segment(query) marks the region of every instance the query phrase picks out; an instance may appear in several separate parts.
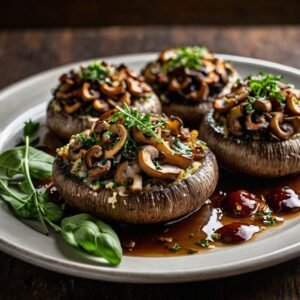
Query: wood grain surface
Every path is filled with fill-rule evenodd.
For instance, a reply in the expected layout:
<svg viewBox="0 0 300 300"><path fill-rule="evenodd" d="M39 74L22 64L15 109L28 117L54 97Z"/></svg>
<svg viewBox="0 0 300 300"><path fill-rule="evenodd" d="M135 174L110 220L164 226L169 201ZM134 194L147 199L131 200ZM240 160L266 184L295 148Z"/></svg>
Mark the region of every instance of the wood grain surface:
<svg viewBox="0 0 300 300"><path fill-rule="evenodd" d="M113 27L97 29L56 30L50 31L0 31L0 64L1 70L0 89L18 80L41 71L63 64L75 61L97 57L147 51L156 51L168 46L191 44L204 44L217 52L227 53L266 59L300 68L300 26L290 26L286 27L123 27ZM300 259L296 259L280 265L260 271L219 280L171 285L145 285L123 284L100 282L72 277L51 272L25 263L0 252L0 299L149 299L259 299L300 299Z"/></svg>

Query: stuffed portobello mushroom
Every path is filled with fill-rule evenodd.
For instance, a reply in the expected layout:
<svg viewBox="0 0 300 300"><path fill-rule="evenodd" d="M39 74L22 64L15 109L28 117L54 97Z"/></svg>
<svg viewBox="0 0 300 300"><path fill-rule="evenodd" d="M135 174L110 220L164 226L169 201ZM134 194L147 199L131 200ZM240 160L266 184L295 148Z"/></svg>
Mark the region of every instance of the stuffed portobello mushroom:
<svg viewBox="0 0 300 300"><path fill-rule="evenodd" d="M104 219L115 221L120 223L145 224L164 222L180 217L200 207L214 191L218 178L218 168L215 157L202 141L198 139L198 131L184 128L182 122L179 118L140 113L136 108L130 108L125 104L123 108L119 107L102 115L91 129L73 136L67 145L58 150L53 169L53 179L58 190L68 204L82 211L89 212Z"/></svg>
<svg viewBox="0 0 300 300"><path fill-rule="evenodd" d="M152 113L161 113L161 104L149 85L144 82L141 77L131 71L124 65L117 66L111 65L105 62L95 62L85 67L82 67L77 71L72 70L68 73L62 75L59 79L59 85L53 92L53 98L48 106L47 113L47 124L50 130L62 140L69 140L71 136L91 127L94 121L104 113L110 110L116 105L122 105L122 103L137 107L140 111Z"/></svg>
<svg viewBox="0 0 300 300"><path fill-rule="evenodd" d="M238 77L237 73L230 64L218 58L204 47L185 47L183 48L170 48L162 51L157 59L146 66L142 72L146 82L150 84L162 102L163 110L167 115L174 115L178 116L187 124L193 127L198 127L202 118L212 107L212 98L227 92Z"/></svg>
<svg viewBox="0 0 300 300"><path fill-rule="evenodd" d="M235 170L252 175L266 177L278 177L300 173L300 92L291 85L284 83L281 76L260 73L246 78L241 82L237 81L229 94L218 98L214 102L214 110L208 114L201 124L200 128L201 136L216 155L221 164Z"/></svg>

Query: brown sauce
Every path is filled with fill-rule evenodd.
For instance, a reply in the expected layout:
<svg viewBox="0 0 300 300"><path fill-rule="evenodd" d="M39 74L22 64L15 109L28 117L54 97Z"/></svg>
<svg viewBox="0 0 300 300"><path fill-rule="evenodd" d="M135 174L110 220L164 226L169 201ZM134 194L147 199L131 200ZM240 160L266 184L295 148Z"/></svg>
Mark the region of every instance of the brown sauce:
<svg viewBox="0 0 300 300"><path fill-rule="evenodd" d="M203 207L187 216L169 223L165 224L147 226L143 225L119 225L114 227L121 241L123 247L124 255L135 256L168 256L189 255L209 251L213 251L214 248L229 245L213 240L211 236L216 230L224 225L234 222L240 222L260 227L259 233L255 233L253 237L274 226L281 226L287 218L299 217L300 212L288 213L274 213L273 216L278 217L280 221L273 225L263 225L262 218L254 214L247 217L239 218L226 215L220 207L220 193L229 193L233 191L244 189L260 197L268 198L275 188L287 186L293 190L299 197L300 193L300 175L298 176L276 179L262 179L234 173L225 170L221 170L218 186L215 192ZM44 140L45 146L43 150L51 154L55 155L55 149L62 144L50 133L46 133ZM52 199L59 197L52 187Z"/></svg>

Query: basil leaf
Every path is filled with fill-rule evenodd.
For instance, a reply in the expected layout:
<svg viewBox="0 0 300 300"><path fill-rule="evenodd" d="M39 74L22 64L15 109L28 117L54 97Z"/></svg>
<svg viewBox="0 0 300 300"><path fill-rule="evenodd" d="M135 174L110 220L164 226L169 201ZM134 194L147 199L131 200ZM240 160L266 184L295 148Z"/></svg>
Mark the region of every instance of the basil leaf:
<svg viewBox="0 0 300 300"><path fill-rule="evenodd" d="M62 234L66 242L75 247L83 249L87 252L93 255L105 258L110 264L117 265L121 262L122 254L122 250L120 242L118 236L110 226L88 214L79 214L74 216L66 218L62 220Z"/></svg>
<svg viewBox="0 0 300 300"><path fill-rule="evenodd" d="M62 219L63 215L63 211L62 211L61 207L52 202L47 202L42 206L44 210L44 216L48 219L53 222L58 222Z"/></svg>
<svg viewBox="0 0 300 300"><path fill-rule="evenodd" d="M33 178L40 179L46 179L52 175L52 166L54 158L46 153L31 147L29 147L28 158L29 162L30 174ZM0 156L0 165L1 175L5 170L5 175L10 178L11 178L17 174L24 174L24 171L22 170L24 154L25 154L25 146L20 146L4 152Z"/></svg>

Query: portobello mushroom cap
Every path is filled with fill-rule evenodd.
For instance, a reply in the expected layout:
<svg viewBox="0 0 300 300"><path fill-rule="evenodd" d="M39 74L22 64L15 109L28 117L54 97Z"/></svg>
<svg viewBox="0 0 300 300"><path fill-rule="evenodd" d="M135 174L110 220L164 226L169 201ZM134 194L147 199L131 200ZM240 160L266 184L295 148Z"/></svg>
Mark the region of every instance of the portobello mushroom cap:
<svg viewBox="0 0 300 300"><path fill-rule="evenodd" d="M142 71L145 81L150 84L160 99L162 104L162 111L169 116L174 115L180 117L187 126L194 128L198 128L201 121L205 115L212 107L213 98L228 93L239 76L235 69L229 64L216 57L204 47L184 47L182 48L172 48L163 50L157 59L146 66ZM200 65L193 66L195 63Z"/></svg>
<svg viewBox="0 0 300 300"><path fill-rule="evenodd" d="M200 137L206 142L208 146L215 154L219 163L231 169L254 176L265 177L271 178L297 174L300 173L300 137L277 141L242 141L238 142L237 140L225 138L222 134L217 132L210 124L208 120L213 116L211 111L200 124Z"/></svg>
<svg viewBox="0 0 300 300"><path fill-rule="evenodd" d="M169 221L189 213L203 205L208 198L212 194L216 187L218 179L218 166L214 154L208 149L207 153L199 169L193 174L179 182L175 182L171 184L150 191L132 192L129 191L124 195L115 194L116 199L115 203L107 200L116 192L110 189L102 189L95 191L90 187L71 174L69 169L61 158L57 157L54 162L53 169L53 177L54 183L64 200L71 206L83 212L88 212L106 220L110 220L120 223L143 224L151 224Z"/></svg>
<svg viewBox="0 0 300 300"><path fill-rule="evenodd" d="M59 79L60 83L53 93L53 98L50 102L47 108L47 125L50 130L62 140L68 140L73 135L90 128L92 125L101 115L117 105L121 105L126 102L129 106L136 107L140 112L161 114L161 105L158 98L149 85L144 82L142 77L138 76L132 72L124 65L117 66L111 66L104 62L97 64L95 71L92 67L96 66L92 64L86 67L81 67L80 71L71 71L67 74L63 74ZM101 80L97 78L83 76L95 76L95 72L100 72L102 67L108 69L107 74L101 76ZM89 75L82 75L87 70Z"/></svg>

